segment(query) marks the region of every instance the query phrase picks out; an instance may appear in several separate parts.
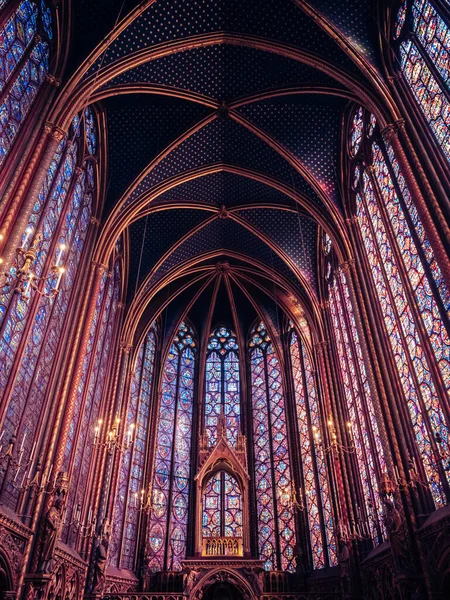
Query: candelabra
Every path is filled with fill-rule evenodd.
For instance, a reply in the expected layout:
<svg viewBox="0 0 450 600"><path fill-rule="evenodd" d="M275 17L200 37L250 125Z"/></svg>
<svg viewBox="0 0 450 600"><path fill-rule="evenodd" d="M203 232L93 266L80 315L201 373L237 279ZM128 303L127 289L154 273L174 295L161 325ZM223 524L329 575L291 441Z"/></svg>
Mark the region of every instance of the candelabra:
<svg viewBox="0 0 450 600"><path fill-rule="evenodd" d="M151 498L151 492L150 487L146 491L143 487L140 491L140 493L137 492L131 493L131 506L136 510L140 512L147 513L153 508Z"/></svg>
<svg viewBox="0 0 450 600"><path fill-rule="evenodd" d="M58 248L55 264L51 267L48 275L43 277L38 277L33 271L33 266L37 258L39 245L42 240L42 233L37 234L32 244L27 249L27 245L33 232L32 228L28 227L21 247L16 249L13 266L7 271L0 275L1 286L6 293L11 289L25 302L29 301L31 296L31 290L35 291L42 296L49 298L53 298L59 293L59 289L65 268L62 264L63 255L66 248L65 244L61 243ZM0 257L0 266L4 260ZM41 285L44 284L51 284L51 288L47 285Z"/></svg>
<svg viewBox="0 0 450 600"><path fill-rule="evenodd" d="M94 429L94 446L98 447L105 448L110 455L115 450L123 452L131 448L131 447L134 442L134 435L135 425L134 423L130 424L127 433L123 442L120 439L120 418L117 414L112 427L105 437L105 441L101 441L101 432L103 424L103 420L99 419Z"/></svg>
<svg viewBox="0 0 450 600"><path fill-rule="evenodd" d="M314 424L312 427L312 431L315 443L318 445L323 446L325 451L327 454L334 451L346 453L351 454L355 453L355 447L353 442L352 431L352 426L350 422L347 422L348 435L351 443L348 445L339 444L337 438L336 430L335 429L333 420L330 418L328 421L328 425L330 437L330 444L325 447L321 439L319 430Z"/></svg>
<svg viewBox="0 0 450 600"><path fill-rule="evenodd" d="M82 538L86 538L91 536L95 533L97 525L97 520L94 515L91 507L89 507L87 516L83 521L81 518L81 505L77 504L76 508L73 514L73 518L69 521L66 522L66 524L69 528L72 527Z"/></svg>

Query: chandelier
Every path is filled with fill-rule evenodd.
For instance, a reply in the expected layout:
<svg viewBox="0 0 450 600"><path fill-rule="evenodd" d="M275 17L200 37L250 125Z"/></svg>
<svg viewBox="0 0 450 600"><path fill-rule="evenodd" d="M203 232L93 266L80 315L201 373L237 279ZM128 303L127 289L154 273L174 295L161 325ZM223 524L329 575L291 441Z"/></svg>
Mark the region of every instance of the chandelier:
<svg viewBox="0 0 450 600"><path fill-rule="evenodd" d="M19 296L22 301L28 302L31 297L31 290L35 290L38 294L47 298L53 298L58 294L63 275L66 270L62 263L63 257L66 247L65 243L60 243L57 250L55 264L52 265L47 276L39 277L34 271L33 267L38 256L38 249L39 245L42 240L42 233L40 232L36 235L32 244L27 249L27 245L33 233L32 227L27 227L23 241L21 246L16 249L12 267L7 271L0 275L0 280L3 279L3 283L2 287L6 293L11 289ZM5 261L0 257L0 267Z"/></svg>

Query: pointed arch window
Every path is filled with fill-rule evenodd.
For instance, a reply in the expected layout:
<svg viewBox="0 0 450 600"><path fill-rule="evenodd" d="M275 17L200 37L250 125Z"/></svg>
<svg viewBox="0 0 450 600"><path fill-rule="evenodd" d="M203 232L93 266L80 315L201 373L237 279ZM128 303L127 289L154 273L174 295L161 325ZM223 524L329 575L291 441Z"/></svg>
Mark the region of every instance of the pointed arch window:
<svg viewBox="0 0 450 600"><path fill-rule="evenodd" d="M370 536L376 546L385 539L383 520L383 508L380 490L381 475L386 473L385 455L373 397L369 383L345 275L341 272L336 275L330 289L330 306L333 328L346 404L346 418L348 429L347 437L349 446L354 446L361 486L362 506L363 514L358 516L357 528L363 536Z"/></svg>
<svg viewBox="0 0 450 600"><path fill-rule="evenodd" d="M156 325L152 324L148 333L137 354L136 364L131 383L130 397L126 422L126 430L135 429L135 439L133 447L123 454L120 472L113 523L113 532L110 546L109 563L120 568L132 570L135 566L139 519L139 510L141 498L141 490L145 489L145 479L149 425L157 332Z"/></svg>
<svg viewBox="0 0 450 600"><path fill-rule="evenodd" d="M279 570L294 571L293 556L296 537L294 517L291 501L293 486L288 445L288 436L281 367L273 345L264 325L261 321L251 332L249 344L251 367L251 384L255 481L258 527L258 540L259 554L266 570Z"/></svg>
<svg viewBox="0 0 450 600"><path fill-rule="evenodd" d="M217 538L221 537L242 539L242 493L239 485L236 479L231 475L223 470L214 474L207 483L204 491L202 500L203 504L203 538Z"/></svg>
<svg viewBox="0 0 450 600"><path fill-rule="evenodd" d="M392 149L382 138L376 125L370 129L365 126L364 152L369 152L372 159L372 169L364 168L357 152L353 168L357 218L363 245L374 283L405 401L405 405L415 434L417 448L416 457L424 465L420 473L428 482L435 505L440 507L447 501L449 486L448 452L449 426L445 408L450 390L450 330L448 314L450 299L437 262ZM362 118L368 123L369 115L361 117L358 112L353 123L354 129Z"/></svg>
<svg viewBox="0 0 450 600"><path fill-rule="evenodd" d="M394 37L397 41L399 61L402 72L436 139L446 157L450 162L450 76L448 64L450 49L450 32L449 21L445 15L439 13L434 3L427 0L411 0L411 2L404 1L397 16Z"/></svg>
<svg viewBox="0 0 450 600"><path fill-rule="evenodd" d="M227 433L227 438L231 445L235 445L240 428L240 390L238 344L234 332L226 327L220 327L211 334L208 341L208 351L206 363L205 400L205 429L209 446L215 445L217 438L217 426L222 411L224 415Z"/></svg>
<svg viewBox="0 0 450 600"><path fill-rule="evenodd" d="M22 464L27 464L35 441L39 439L38 430L46 425L39 416L46 405L48 388L58 355L61 351L60 342L66 317L83 260L83 254L91 222L91 216L97 188L97 178L94 157L82 151L85 128L82 121L77 118L72 126L68 142L62 142L56 152L28 222L32 235L23 234L23 247L28 249L33 243L38 254L34 266L36 276L51 275L51 267L59 260L66 268L57 297L43 297L32 289L28 301L6 288L0 292L0 357L2 364L0 376L0 396L7 408L3 424L4 439L17 438L19 444L24 439ZM20 493L10 481L3 489L3 500L10 508L14 507ZM55 282L57 274L41 284L41 291L49 293ZM22 342L23 350L19 353Z"/></svg>
<svg viewBox="0 0 450 600"><path fill-rule="evenodd" d="M294 329L290 333L290 356L294 383L295 399L301 456L302 477L307 514L313 567L319 569L337 564L336 545L333 529L333 522L331 496L328 477L325 452L321 442L323 425L320 416L314 371L311 360L304 344L298 336Z"/></svg>
<svg viewBox="0 0 450 600"><path fill-rule="evenodd" d="M188 523L188 512L191 470L190 466L191 456L194 380L196 353L196 343L193 331L186 323L182 323L169 351L164 367L157 425L152 490L152 504L148 527L149 545L149 566L152 571L181 570L181 561L185 559Z"/></svg>
<svg viewBox="0 0 450 600"><path fill-rule="evenodd" d="M92 424L98 421L107 388L107 375L110 370L117 324L117 314L120 297L122 276L120 259L116 259L110 272L104 272L101 282L100 292L97 298L94 317L89 336L88 348L83 361L81 378L78 389L74 413L71 423L64 457L63 470L71 474L66 506L66 519L61 538L70 546L76 548L80 540L80 529L70 525L79 514L82 522L86 522L92 505L91 494L96 454L94 445L95 433Z"/></svg>
<svg viewBox="0 0 450 600"><path fill-rule="evenodd" d="M23 0L18 6L16 10L0 29L0 166L7 156L48 72L50 55L50 45L53 37L52 14L45 1L35 2L28 0Z"/></svg>

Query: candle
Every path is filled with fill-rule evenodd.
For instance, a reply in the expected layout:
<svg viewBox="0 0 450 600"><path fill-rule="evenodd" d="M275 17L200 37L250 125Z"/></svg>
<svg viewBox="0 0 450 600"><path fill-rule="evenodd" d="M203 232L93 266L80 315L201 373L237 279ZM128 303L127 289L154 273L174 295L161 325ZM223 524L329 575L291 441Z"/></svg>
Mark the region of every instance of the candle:
<svg viewBox="0 0 450 600"><path fill-rule="evenodd" d="M47 478L47 483L51 482L50 481L51 475L53 468L53 462L50 467L49 472Z"/></svg>
<svg viewBox="0 0 450 600"><path fill-rule="evenodd" d="M20 448L20 451L23 452L24 443L27 435L27 432L25 431L23 436Z"/></svg>
<svg viewBox="0 0 450 600"><path fill-rule="evenodd" d="M1 441L4 435L5 430L3 429L0 435L0 441Z"/></svg>
<svg viewBox="0 0 450 600"><path fill-rule="evenodd" d="M21 486L19 487L23 488L25 483L26 477L26 471L25 471L22 479Z"/></svg>
<svg viewBox="0 0 450 600"><path fill-rule="evenodd" d="M26 235L22 243L22 249L25 249L25 247L28 241L31 234L32 234L33 230L31 227L27 227L25 231Z"/></svg>
<svg viewBox="0 0 450 600"><path fill-rule="evenodd" d="M88 523L92 522L91 521L92 515L92 509L93 508L89 507L88 516Z"/></svg>
<svg viewBox="0 0 450 600"><path fill-rule="evenodd" d="M61 243L58 250L56 260L55 267L58 267L60 263L62 257L63 251L64 251L66 247L64 243Z"/></svg>
<svg viewBox="0 0 450 600"><path fill-rule="evenodd" d="M54 289L56 292L59 288L59 287L63 273L65 272L65 268L63 267L59 267L58 271L59 273L58 278L55 285Z"/></svg>
<svg viewBox="0 0 450 600"><path fill-rule="evenodd" d="M28 279L25 287L24 294L25 296L29 297L30 295L30 290L33 278L33 274L30 272L28 275Z"/></svg>

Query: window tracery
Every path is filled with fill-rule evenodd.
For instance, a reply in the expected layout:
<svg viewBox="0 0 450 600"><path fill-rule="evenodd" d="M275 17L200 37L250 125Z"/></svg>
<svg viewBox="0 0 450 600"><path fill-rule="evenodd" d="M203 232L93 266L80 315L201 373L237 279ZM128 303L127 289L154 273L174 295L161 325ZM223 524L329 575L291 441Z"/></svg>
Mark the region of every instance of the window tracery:
<svg viewBox="0 0 450 600"><path fill-rule="evenodd" d="M27 226L33 235L23 235L23 249L29 248L33 242L37 250L37 257L33 266L36 276L49 275L47 281L42 283L42 289L49 297L39 295L33 289L29 300L5 288L0 295L3 321L0 331L0 353L3 368L0 377L0 396L8 403L3 426L4 435L10 438L15 435L18 441L24 439L23 450L23 465L30 458L35 437L42 426L39 414L45 405L47 390L59 349L59 344L78 271L83 259L83 252L89 229L96 184L96 177L90 155L85 157L81 167L76 166L80 160L79 143L79 133L73 127L68 142L61 142L53 158L45 180L39 193ZM58 294L53 297L50 293L59 273L52 274L51 266L59 261L63 262L65 269ZM13 509L20 492L10 481L4 490L4 501ZM23 344L23 351L19 354L21 340Z"/></svg>
<svg viewBox="0 0 450 600"><path fill-rule="evenodd" d="M372 168L360 168L360 176L355 181L356 209L360 231L401 384L427 481L436 507L446 503L446 495L448 472L443 462L444 456L437 440L448 443L448 426L443 405L450 386L450 340L448 332L449 295L432 249L392 150L375 130L373 138L365 140L372 158Z"/></svg>
<svg viewBox="0 0 450 600"><path fill-rule="evenodd" d="M227 438L232 445L236 444L240 426L240 389L239 366L238 347L235 334L229 329L221 326L210 335L208 343L208 352L206 364L205 405L205 428L209 446L215 445L217 438L217 427L221 412L223 412L227 433Z"/></svg>
<svg viewBox="0 0 450 600"><path fill-rule="evenodd" d="M182 323L170 349L163 369L162 384L156 434L156 441L152 490L152 502L148 532L149 568L154 571L166 570L180 570L186 551L188 509L191 475L190 464L195 363L196 357L196 343L192 329L186 323Z"/></svg>
<svg viewBox="0 0 450 600"><path fill-rule="evenodd" d="M45 2L37 3L30 0L24 0L19 6L0 31L0 165L3 163L13 144L18 132L28 113L48 72L50 55L50 48L49 44L53 37L52 14Z"/></svg>
<svg viewBox="0 0 450 600"><path fill-rule="evenodd" d="M259 554L266 570L294 571L293 554L296 538L292 499L293 486L288 445L288 436L281 368L272 343L263 322L255 326L251 334L249 343L251 367L251 386L253 417L253 433L255 482L258 520L258 542Z"/></svg>
<svg viewBox="0 0 450 600"><path fill-rule="evenodd" d="M217 538L221 537L234 538L242 538L242 494L238 483L234 477L225 471L219 471L212 476L207 483L203 495L203 521L202 525L203 533L203 538Z"/></svg>
<svg viewBox="0 0 450 600"><path fill-rule="evenodd" d="M404 2L400 8L397 17L394 38L398 40L398 53L401 70L437 141L448 161L450 158L450 78L448 66L448 60L450 49L450 30L449 25L444 16L439 14L432 2L425 0L414 0L408 4Z"/></svg>
<svg viewBox="0 0 450 600"><path fill-rule="evenodd" d="M134 429L135 435L134 446L128 451L124 452L122 459L113 522L113 532L110 547L109 563L118 567L132 570L134 568L136 548L138 535L139 512L141 505L141 490L145 488L145 476L149 423L156 342L157 326L153 323L138 353L134 372L131 383L130 398L126 422L126 430Z"/></svg>
<svg viewBox="0 0 450 600"><path fill-rule="evenodd" d="M332 509L325 454L322 442L323 436L313 367L305 347L294 329L290 333L290 355L294 383L295 399L300 445L302 472L304 484L304 492L308 522L313 565L314 569L319 569L329 565L333 566L337 564L336 545L334 537Z"/></svg>
<svg viewBox="0 0 450 600"><path fill-rule="evenodd" d="M349 446L354 448L361 482L364 514L358 517L357 525L363 537L370 536L376 546L384 540L383 509L378 474L386 473L386 464L379 426L375 410L373 397L369 383L345 275L341 272L336 274L330 289L330 305L333 328L346 404L347 436Z"/></svg>

